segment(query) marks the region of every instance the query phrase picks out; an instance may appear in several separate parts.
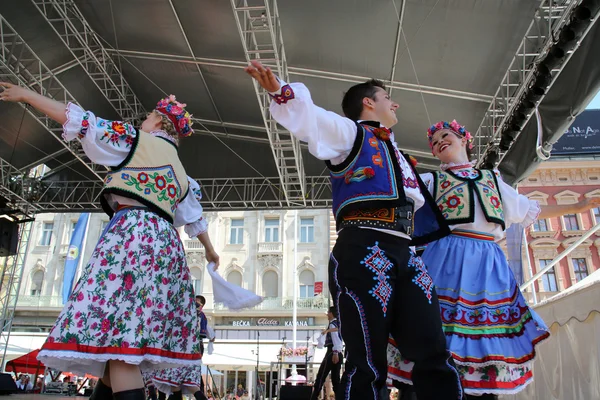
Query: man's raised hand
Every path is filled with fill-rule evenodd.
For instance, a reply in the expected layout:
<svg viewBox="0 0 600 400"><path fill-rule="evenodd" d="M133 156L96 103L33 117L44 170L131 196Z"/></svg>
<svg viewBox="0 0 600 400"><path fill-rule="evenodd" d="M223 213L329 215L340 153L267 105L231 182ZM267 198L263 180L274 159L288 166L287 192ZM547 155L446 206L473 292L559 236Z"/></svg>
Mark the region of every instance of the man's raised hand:
<svg viewBox="0 0 600 400"><path fill-rule="evenodd" d="M266 91L271 92L277 92L280 88L280 83L269 67L264 67L258 60L252 60L250 65L245 68L246 73L247 73L257 81Z"/></svg>

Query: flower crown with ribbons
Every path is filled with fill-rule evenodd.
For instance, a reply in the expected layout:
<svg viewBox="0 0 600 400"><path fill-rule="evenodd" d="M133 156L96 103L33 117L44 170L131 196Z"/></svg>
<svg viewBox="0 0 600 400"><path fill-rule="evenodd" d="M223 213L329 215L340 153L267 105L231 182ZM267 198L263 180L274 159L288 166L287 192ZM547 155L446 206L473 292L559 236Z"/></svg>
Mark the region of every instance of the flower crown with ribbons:
<svg viewBox="0 0 600 400"><path fill-rule="evenodd" d="M178 102L173 94L160 100L154 110L168 118L173 124L175 129L179 135L179 136L184 137L190 136L193 132L192 127L191 129L192 123L191 114L185 110L186 104Z"/></svg>
<svg viewBox="0 0 600 400"><path fill-rule="evenodd" d="M468 143L469 149L473 149L473 139L471 133L465 129L465 127L460 125L455 119L451 122L443 121L438 122L430 127L427 132L430 148L433 148L432 142L434 134L438 131L446 129L451 131L460 136L466 138Z"/></svg>

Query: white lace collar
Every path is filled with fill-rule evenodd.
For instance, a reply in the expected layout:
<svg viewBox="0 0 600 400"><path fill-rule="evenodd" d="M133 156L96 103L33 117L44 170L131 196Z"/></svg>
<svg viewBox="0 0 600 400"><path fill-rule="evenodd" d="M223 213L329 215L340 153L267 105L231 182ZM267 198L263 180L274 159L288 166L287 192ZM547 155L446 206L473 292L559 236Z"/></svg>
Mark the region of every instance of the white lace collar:
<svg viewBox="0 0 600 400"><path fill-rule="evenodd" d="M156 130L149 132L149 133L154 136L163 138L174 144L176 147L178 144L178 142L174 137L163 130Z"/></svg>
<svg viewBox="0 0 600 400"><path fill-rule="evenodd" d="M439 166L441 170L456 169L471 168L475 167L476 161L471 161L467 163L446 163L448 164L443 163Z"/></svg>

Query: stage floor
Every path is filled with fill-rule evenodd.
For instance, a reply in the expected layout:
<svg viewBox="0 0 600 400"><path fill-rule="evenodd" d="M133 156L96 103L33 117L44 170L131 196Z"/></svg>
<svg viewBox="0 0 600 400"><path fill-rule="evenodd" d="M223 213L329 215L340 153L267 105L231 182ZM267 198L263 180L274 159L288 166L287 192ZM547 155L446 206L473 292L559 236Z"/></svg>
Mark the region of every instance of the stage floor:
<svg viewBox="0 0 600 400"><path fill-rule="evenodd" d="M43 399L46 400L53 399L58 400L62 400L71 399L69 400L79 399L84 400L88 398L83 396L67 396L55 394L33 394L19 393L17 394L13 394L5 396L0 396L0 399L25 400L39 400Z"/></svg>

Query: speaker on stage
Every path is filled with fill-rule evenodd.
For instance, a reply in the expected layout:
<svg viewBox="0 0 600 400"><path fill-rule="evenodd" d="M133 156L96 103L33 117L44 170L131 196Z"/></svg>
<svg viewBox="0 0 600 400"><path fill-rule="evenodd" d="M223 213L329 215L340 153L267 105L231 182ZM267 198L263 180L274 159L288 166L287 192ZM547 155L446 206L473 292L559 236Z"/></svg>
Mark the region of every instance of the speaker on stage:
<svg viewBox="0 0 600 400"><path fill-rule="evenodd" d="M15 382L12 378L10 374L4 373L0 373L0 395L6 395L17 392L17 387Z"/></svg>
<svg viewBox="0 0 600 400"><path fill-rule="evenodd" d="M18 227L17 223L8 220L4 218L0 218L0 257L5 257L9 256L16 255L17 251L18 237Z"/></svg>
<svg viewBox="0 0 600 400"><path fill-rule="evenodd" d="M312 386L281 386L280 391L280 400L309 400L311 396L312 390Z"/></svg>

